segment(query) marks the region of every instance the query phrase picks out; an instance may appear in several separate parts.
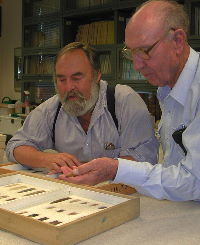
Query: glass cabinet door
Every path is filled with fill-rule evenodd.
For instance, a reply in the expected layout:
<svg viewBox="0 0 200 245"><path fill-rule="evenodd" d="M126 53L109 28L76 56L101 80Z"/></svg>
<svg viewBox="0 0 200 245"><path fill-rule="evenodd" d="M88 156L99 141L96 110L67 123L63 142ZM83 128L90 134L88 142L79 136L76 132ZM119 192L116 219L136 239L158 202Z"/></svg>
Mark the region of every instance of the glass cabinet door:
<svg viewBox="0 0 200 245"><path fill-rule="evenodd" d="M60 11L60 1L58 0L24 0L24 7L23 9L24 15L23 15L25 18L30 17L36 17L45 15L55 13Z"/></svg>
<svg viewBox="0 0 200 245"><path fill-rule="evenodd" d="M65 6L66 10L71 9L69 10L74 9L82 9L99 8L109 6L113 6L114 3L116 3L116 0L65 0Z"/></svg>
<svg viewBox="0 0 200 245"><path fill-rule="evenodd" d="M54 84L52 80L52 79L47 80L49 81L45 81L43 80L39 81L32 79L31 83L30 81L24 84L23 91L26 90L30 92L30 101L31 105L38 105L51 97L56 93L55 90Z"/></svg>
<svg viewBox="0 0 200 245"><path fill-rule="evenodd" d="M51 75L53 74L54 64L54 59L55 55L47 55L42 54L38 55L30 55L24 56L24 61L23 74L26 75Z"/></svg>
<svg viewBox="0 0 200 245"><path fill-rule="evenodd" d="M35 24L24 26L24 47L27 48L34 48L55 47L60 47L60 31L59 22L50 23L42 22L44 23Z"/></svg>
<svg viewBox="0 0 200 245"><path fill-rule="evenodd" d="M118 51L120 52L119 60L120 80L145 80L145 79L142 74L138 72L133 69L133 65L132 61L129 60L124 57L123 56L121 52L122 51Z"/></svg>
<svg viewBox="0 0 200 245"><path fill-rule="evenodd" d="M190 17L190 36L200 37L200 1L191 0L193 1L189 1L189 7L191 12Z"/></svg>

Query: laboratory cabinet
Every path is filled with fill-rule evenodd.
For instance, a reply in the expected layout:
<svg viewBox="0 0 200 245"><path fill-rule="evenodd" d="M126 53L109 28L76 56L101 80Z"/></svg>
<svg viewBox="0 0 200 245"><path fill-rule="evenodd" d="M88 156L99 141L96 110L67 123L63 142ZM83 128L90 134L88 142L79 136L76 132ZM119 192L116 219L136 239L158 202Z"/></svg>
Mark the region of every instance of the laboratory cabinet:
<svg viewBox="0 0 200 245"><path fill-rule="evenodd" d="M124 58L121 51L124 45L124 35L125 27L130 17L138 5L146 1L142 0L131 1L129 0L23 0L22 23L22 55L21 59L22 65L22 71L21 80L22 92L28 89L31 93L31 103L37 105L50 97L55 93L52 75L53 72L54 58L59 49L70 42L77 41L81 41L93 45L98 51L100 55L102 78L113 84L119 83L123 84L127 84L140 93L147 103L151 104L152 97L154 97L153 102L157 103L155 96L157 87L150 86L142 75L134 70L131 62ZM190 17L190 26L188 36L189 43L195 50L200 50L200 0L179 0L178 2L183 4ZM153 108L157 108L156 103Z"/></svg>

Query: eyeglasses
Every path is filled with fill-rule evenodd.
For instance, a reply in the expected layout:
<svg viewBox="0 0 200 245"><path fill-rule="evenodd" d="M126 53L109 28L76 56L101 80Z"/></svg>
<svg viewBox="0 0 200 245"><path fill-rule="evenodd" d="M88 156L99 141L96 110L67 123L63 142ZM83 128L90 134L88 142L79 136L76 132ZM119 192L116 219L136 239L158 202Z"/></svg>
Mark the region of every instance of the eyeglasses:
<svg viewBox="0 0 200 245"><path fill-rule="evenodd" d="M152 57L149 54L152 49L158 44L160 40L159 40L157 41L156 41L153 45L148 48L142 48L130 49L125 46L122 50L122 53L124 57L130 60L133 60L133 56L136 55L145 60L148 60Z"/></svg>
<svg viewBox="0 0 200 245"><path fill-rule="evenodd" d="M133 60L133 56L136 55L143 59L144 60L149 60L151 57L149 53L153 50L153 49L166 35L165 33L165 36L160 39L154 43L150 47L146 48L140 48L130 49L125 46L122 50L122 53L124 57L130 60ZM170 28L170 29L167 33L171 30L175 31L175 29L174 28Z"/></svg>

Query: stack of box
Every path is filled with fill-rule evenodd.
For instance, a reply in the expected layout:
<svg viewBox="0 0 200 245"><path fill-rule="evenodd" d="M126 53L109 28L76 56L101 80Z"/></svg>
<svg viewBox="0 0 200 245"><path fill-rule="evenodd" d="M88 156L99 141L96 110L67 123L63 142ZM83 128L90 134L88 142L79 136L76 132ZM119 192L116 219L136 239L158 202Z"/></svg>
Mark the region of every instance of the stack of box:
<svg viewBox="0 0 200 245"><path fill-rule="evenodd" d="M0 134L0 162L4 161L3 160L5 148L6 136L7 135Z"/></svg>

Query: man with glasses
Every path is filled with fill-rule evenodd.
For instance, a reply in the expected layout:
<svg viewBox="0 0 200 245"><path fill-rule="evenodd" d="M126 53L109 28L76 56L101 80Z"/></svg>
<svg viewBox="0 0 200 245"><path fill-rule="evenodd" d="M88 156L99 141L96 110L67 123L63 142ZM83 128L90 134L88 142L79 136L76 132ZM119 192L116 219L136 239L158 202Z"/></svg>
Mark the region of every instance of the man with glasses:
<svg viewBox="0 0 200 245"><path fill-rule="evenodd" d="M112 180L116 183L121 182L135 187L140 193L160 199L166 199L178 201L195 200L200 200L200 55L189 46L187 42L188 18L182 6L176 2L164 0L153 0L143 3L137 10L128 23L125 32L125 47L123 51L126 57L132 60L134 69L142 73L149 83L159 87L157 94L162 110L162 115L159 127L160 138L164 153L164 159L162 164L153 165L147 162L139 162L120 159L115 160L107 158L99 158L77 168L73 169L72 173L66 170L65 174L62 178L75 183L81 183L93 185L105 180ZM76 176L66 177L72 174Z"/></svg>

